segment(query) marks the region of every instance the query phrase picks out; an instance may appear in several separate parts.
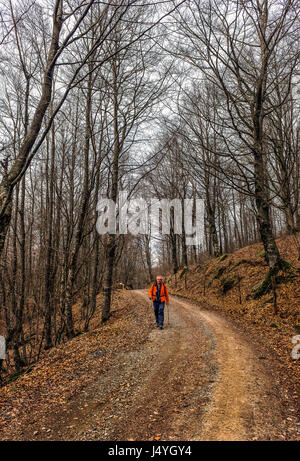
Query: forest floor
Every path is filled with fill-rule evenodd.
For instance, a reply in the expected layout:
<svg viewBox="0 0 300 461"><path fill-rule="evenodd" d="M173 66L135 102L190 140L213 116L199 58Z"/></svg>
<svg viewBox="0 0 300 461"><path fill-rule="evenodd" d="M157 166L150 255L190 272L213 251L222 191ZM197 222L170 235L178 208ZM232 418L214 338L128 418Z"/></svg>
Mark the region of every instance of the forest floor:
<svg viewBox="0 0 300 461"><path fill-rule="evenodd" d="M263 328L245 328L234 319L199 302L171 297L169 318L166 310L166 327L163 331L156 329L152 310L144 290L134 291L123 290L115 293L112 317L103 325L96 326L93 330L51 350L29 373L8 384L0 390L0 440L252 440L300 440L300 427L297 384L300 366L291 372Z"/></svg>

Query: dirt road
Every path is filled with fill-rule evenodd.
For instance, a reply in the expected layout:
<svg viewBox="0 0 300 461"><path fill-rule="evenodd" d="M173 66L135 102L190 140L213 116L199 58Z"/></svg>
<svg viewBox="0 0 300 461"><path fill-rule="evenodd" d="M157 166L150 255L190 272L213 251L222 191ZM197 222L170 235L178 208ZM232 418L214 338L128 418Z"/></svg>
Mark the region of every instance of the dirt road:
<svg viewBox="0 0 300 461"><path fill-rule="evenodd" d="M288 438L282 412L280 395L264 362L260 360L251 346L231 323L215 313L200 308L189 302L179 300L171 297L169 312L170 322L163 331L153 329L147 342L140 348L116 356L105 374L99 377L98 381L82 395L82 402L77 401L62 422L56 424L52 437L61 440L155 440L275 440ZM149 306L145 291L135 291L138 309L145 309L145 315L149 315Z"/></svg>

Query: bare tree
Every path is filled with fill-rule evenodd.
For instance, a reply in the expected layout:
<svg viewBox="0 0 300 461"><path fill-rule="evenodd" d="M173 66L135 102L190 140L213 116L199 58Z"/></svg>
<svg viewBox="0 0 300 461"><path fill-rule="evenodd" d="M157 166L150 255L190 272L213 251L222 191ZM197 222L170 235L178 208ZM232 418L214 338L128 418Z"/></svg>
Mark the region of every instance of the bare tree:
<svg viewBox="0 0 300 461"><path fill-rule="evenodd" d="M248 185L255 197L258 224L261 237L265 250L265 257L270 269L269 273L261 288L260 293L270 285L271 276L276 274L284 265L280 257L273 233L270 212L270 189L268 183L266 137L266 119L288 98L293 72L297 62L298 52L295 46L297 41L296 26L297 17L296 4L293 0L284 3L273 1L228 2L211 0L200 4L191 3L185 13L179 12L178 23L180 27L179 35L187 40L187 45L182 45L180 56L186 60L215 86L219 94L218 116L219 124L215 128L223 143L222 150L226 149L227 156ZM281 79L285 80L287 88L280 101L275 102L270 97L277 83L274 73L274 64L278 55L282 56L282 51L288 42L290 51L281 62ZM234 172L233 167L227 171Z"/></svg>

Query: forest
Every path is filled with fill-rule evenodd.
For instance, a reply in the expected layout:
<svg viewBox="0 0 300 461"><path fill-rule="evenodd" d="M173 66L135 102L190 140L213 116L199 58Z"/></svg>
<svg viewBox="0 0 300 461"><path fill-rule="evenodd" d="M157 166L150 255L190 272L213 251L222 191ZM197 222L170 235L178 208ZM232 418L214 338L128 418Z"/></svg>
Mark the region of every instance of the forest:
<svg viewBox="0 0 300 461"><path fill-rule="evenodd" d="M261 297L276 284L277 274L291 271L290 263L280 251L276 238L289 235L293 253L300 259L299 13L296 0L105 0L1 0L0 81L0 166L0 334L6 338L6 360L0 360L0 381L6 382L11 375L19 373L38 360L45 351L71 340L81 332L87 332L99 308L103 325L110 319L112 294L120 285L130 290L146 288L158 273L176 275L186 267L228 254L252 244L262 243L264 260L268 269L251 296ZM185 229L179 234L174 226L174 209L171 213L170 233L98 233L96 226L98 216L97 205L100 197L116 201L123 190L130 199L179 199L183 207L186 199L204 201L204 239L200 245L187 245ZM80 302L80 329L74 323L74 306ZM100 292L102 296L100 307L96 300Z"/></svg>

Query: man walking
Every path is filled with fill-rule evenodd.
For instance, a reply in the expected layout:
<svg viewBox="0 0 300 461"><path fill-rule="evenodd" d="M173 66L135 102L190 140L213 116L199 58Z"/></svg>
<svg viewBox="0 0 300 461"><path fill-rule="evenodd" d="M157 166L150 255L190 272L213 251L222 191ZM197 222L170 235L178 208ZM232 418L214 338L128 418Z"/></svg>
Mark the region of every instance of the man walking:
<svg viewBox="0 0 300 461"><path fill-rule="evenodd" d="M163 277L159 275L156 278L156 282L152 284L150 288L148 293L149 299L153 301L154 312L156 320L157 327L159 327L162 331L164 320L164 312L165 302L169 305L169 297L166 285L163 282Z"/></svg>

